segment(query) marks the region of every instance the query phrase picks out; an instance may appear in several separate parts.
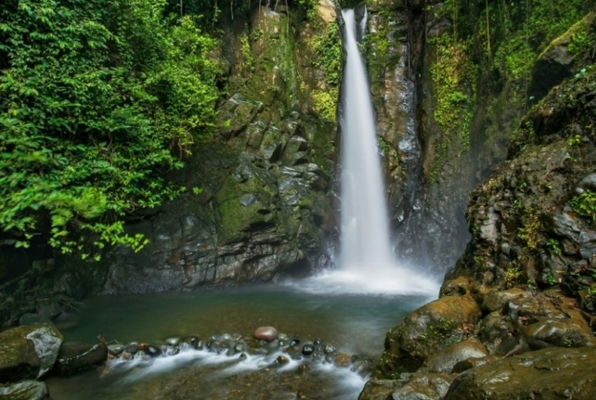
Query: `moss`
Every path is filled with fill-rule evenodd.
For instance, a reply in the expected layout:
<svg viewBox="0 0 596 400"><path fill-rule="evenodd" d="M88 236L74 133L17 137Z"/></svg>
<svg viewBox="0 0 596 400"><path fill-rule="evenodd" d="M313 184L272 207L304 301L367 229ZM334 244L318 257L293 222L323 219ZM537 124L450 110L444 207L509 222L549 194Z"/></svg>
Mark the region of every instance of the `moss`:
<svg viewBox="0 0 596 400"><path fill-rule="evenodd" d="M311 97L313 101L315 109L321 117L332 122L336 122L336 116L338 96L338 87L334 87L328 90L313 90L311 93Z"/></svg>
<svg viewBox="0 0 596 400"><path fill-rule="evenodd" d="M223 186L216 196L218 206L218 210L221 220L219 227L219 236L221 242L226 242L242 236L245 231L258 224L268 223L272 221L274 217L274 213L265 207L270 207L272 192L256 178L252 177L240 183L230 176L225 182Z"/></svg>
<svg viewBox="0 0 596 400"><path fill-rule="evenodd" d="M460 136L464 150L469 150L470 132L476 98L474 86L469 83L476 81L477 70L467 54L467 45L454 39L448 34L444 34L433 41L436 53L436 59L430 69L435 95L434 117L443 132L445 140L449 142L454 135Z"/></svg>

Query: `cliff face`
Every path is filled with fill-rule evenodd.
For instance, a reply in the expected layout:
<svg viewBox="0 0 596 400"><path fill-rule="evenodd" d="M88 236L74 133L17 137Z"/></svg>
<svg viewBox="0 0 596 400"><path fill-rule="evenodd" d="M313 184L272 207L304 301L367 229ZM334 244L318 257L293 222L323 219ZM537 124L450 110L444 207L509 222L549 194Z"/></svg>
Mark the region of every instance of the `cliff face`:
<svg viewBox="0 0 596 400"><path fill-rule="evenodd" d="M446 277L439 299L414 311L387 334L384 353L377 366L374 380L368 383L360 399L395 397L414 392L431 398L458 399L517 399L541 396L554 399L562 393L577 393L578 398L590 398L596 391L594 373L587 370L582 361L596 343L594 336L596 235L595 215L596 199L596 138L594 128L596 120L596 75L593 45L585 46L585 52L573 53L570 37L584 31L589 43L594 43L594 14L590 14L547 47L534 64L530 88L541 87L549 93L523 117L512 135L506 162L492 173L488 180L473 190L466 216L472 238L463 254ZM568 60L552 66L556 69L568 69L558 80L543 81L546 60L553 60L553 53L560 55L559 60Z"/></svg>
<svg viewBox="0 0 596 400"><path fill-rule="evenodd" d="M190 288L206 284L218 285L259 280L269 280L282 271L292 274L306 275L329 261L323 245L335 226L332 198L328 196L334 174L336 127L333 114L326 113L320 98L325 93L335 103L328 77L315 65L316 41L327 38L315 29L328 33L328 24L335 24L333 8L319 10L327 19L316 17L316 28L294 8L258 6L251 9L247 23L230 25L222 42L221 57L228 66L228 95L219 106L220 136L208 143L199 144L179 180L188 188L202 188L202 194L188 193L166 207L156 216L134 228L152 240L143 252L136 254L122 250L111 255L108 278L103 291L108 293L157 291Z"/></svg>
<svg viewBox="0 0 596 400"><path fill-rule="evenodd" d="M112 249L97 263L89 263L73 257L51 258L52 254L18 250L3 252L0 264L0 283L4 288L0 303L0 319L5 323L12 323L24 312L48 309L44 314L53 318L70 296L79 299L90 293L135 293L171 290L189 290L201 285L224 285L257 280L270 280L280 273L306 275L329 262L335 227L334 199L331 195L335 171L337 126L335 116L341 60L341 48L333 4L323 1L308 12L292 2L268 6L255 4L247 13L224 18L221 27L219 54L212 54L223 67L222 98L218 106L219 124L216 136L196 144L184 170L171 178L188 189L184 195L156 210L149 210L143 218L129 223L130 233L143 233L151 242L138 254L123 248ZM41 305L28 291L34 286L47 294L49 306Z"/></svg>

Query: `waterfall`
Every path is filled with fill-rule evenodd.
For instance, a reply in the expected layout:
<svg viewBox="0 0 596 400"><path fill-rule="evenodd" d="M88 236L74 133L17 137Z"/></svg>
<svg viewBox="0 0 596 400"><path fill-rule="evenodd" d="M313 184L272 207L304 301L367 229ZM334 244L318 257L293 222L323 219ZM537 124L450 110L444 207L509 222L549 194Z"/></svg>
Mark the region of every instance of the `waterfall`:
<svg viewBox="0 0 596 400"><path fill-rule="evenodd" d="M344 45L347 57L342 84L342 91L340 125L342 138L341 143L341 217L340 254L338 267L297 283L292 282L288 284L313 293L335 294L344 293L367 294L417 295L432 297L437 296L439 284L414 268L399 265L392 250L385 191L377 142L376 125L371 95L366 72L358 47L358 32L363 33L366 25L365 19L357 26L353 10L343 10L344 30Z"/></svg>
<svg viewBox="0 0 596 400"><path fill-rule="evenodd" d="M407 294L415 293L436 294L437 283L413 269L399 265L392 250L385 191L382 174L375 118L368 79L358 45L358 31L354 11L350 9L342 11L344 23L344 46L347 58L343 76L340 123L342 136L341 160L342 164L341 183L341 241L340 270L331 276L344 284L355 285L360 291ZM365 21L361 21L360 31L364 33Z"/></svg>
<svg viewBox="0 0 596 400"><path fill-rule="evenodd" d="M356 24L353 10L344 10L344 43L347 59L344 71L341 125L342 136L341 149L342 168L341 181L341 264L343 269L354 270L365 269L380 272L387 268L393 268L394 258L391 250L386 201L378 149L373 107L366 72L358 48Z"/></svg>

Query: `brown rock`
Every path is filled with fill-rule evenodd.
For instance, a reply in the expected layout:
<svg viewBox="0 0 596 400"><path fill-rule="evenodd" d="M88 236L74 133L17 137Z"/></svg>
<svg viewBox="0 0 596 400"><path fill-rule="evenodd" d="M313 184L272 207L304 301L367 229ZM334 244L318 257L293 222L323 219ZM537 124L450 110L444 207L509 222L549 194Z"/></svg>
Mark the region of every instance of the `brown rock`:
<svg viewBox="0 0 596 400"><path fill-rule="evenodd" d="M256 329L254 333L254 337L257 339L262 340L269 341L269 342L274 340L277 339L278 335L278 331L274 327L270 326L264 326Z"/></svg>
<svg viewBox="0 0 596 400"><path fill-rule="evenodd" d="M537 351L527 352L521 355L496 360L469 370L459 375L453 382L443 400L521 400L530 399L553 400L563 399L586 400L592 400L596 398L596 372L593 367L593 361L596 357L596 349L592 348L572 349L550 348Z"/></svg>

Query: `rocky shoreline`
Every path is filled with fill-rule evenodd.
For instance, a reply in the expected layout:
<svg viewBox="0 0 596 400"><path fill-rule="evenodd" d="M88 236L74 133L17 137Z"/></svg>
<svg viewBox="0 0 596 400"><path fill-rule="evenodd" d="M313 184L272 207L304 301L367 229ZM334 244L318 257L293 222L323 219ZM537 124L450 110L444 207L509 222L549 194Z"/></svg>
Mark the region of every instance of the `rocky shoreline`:
<svg viewBox="0 0 596 400"><path fill-rule="evenodd" d="M195 335L180 337L170 337L155 343L130 342L122 343L99 336L98 343L90 344L64 342L61 333L50 323L41 322L17 327L0 333L0 395L13 399L41 400L51 398L45 379L52 376L68 376L92 369L101 370L99 379L112 375L144 370L151 371L153 367L159 371L159 364L185 365L190 360L208 359L210 365L222 365L232 370L235 377L241 372L262 373L288 372L295 377L293 389L297 398L301 398L305 379L310 380L308 372L312 370L329 371L340 369L364 377L371 376L373 364L372 360L340 351L330 343L322 343L320 339L306 340L280 333L273 327L258 327L252 335L232 334L226 333L202 339ZM257 375L256 379L265 379Z"/></svg>

